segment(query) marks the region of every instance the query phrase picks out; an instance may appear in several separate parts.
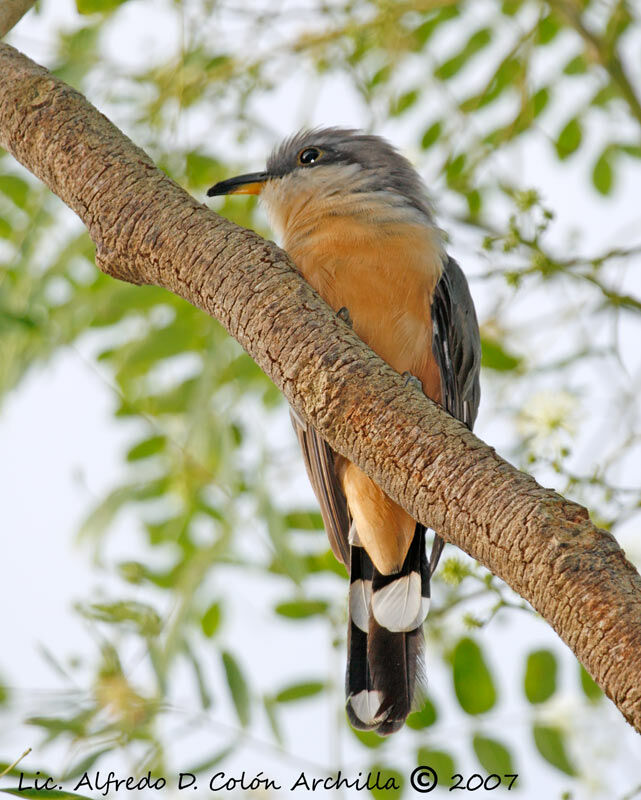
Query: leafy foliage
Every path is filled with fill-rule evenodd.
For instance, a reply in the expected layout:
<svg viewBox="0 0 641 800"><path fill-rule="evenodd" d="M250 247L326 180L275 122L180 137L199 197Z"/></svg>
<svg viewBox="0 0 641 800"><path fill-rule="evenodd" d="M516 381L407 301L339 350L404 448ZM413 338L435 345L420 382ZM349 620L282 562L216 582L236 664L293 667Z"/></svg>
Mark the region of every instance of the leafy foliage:
<svg viewBox="0 0 641 800"><path fill-rule="evenodd" d="M465 637L457 643L452 656L453 675L454 687L457 699L463 710L472 715L481 714L490 710L496 704L496 690L492 676L478 644L469 637Z"/></svg>
<svg viewBox="0 0 641 800"><path fill-rule="evenodd" d="M561 771L571 776L576 775L576 770L569 760L566 750L563 733L560 729L548 726L538 725L533 726L533 738L537 749L544 759Z"/></svg>
<svg viewBox="0 0 641 800"><path fill-rule="evenodd" d="M515 770L510 752L501 742L481 735L475 735L473 741L473 745L475 753L481 765L487 773L503 775L510 774L514 774Z"/></svg>
<svg viewBox="0 0 641 800"><path fill-rule="evenodd" d="M243 12L232 2L165 5L182 42L133 64L118 58L110 45L134 4L120 0L78 0L75 25L54 35L50 67L112 116L169 174L195 196L236 169L247 171L246 152L265 153L274 142L272 122L256 111L291 73L306 70L307 103L338 78L362 101L363 126L395 137L410 136L412 155L430 181L444 228L471 240L472 289L492 298L481 307L484 413L512 430L510 457L541 479L590 506L600 524L616 533L639 516L639 499L625 466L639 458L638 382L625 378L622 330L638 324L641 301L626 279L641 252L638 240L594 250L558 228L555 198L544 197L512 165L544 153L561 170L580 170L586 193L601 209L615 203L627 173L641 158L641 90L623 55L638 49L640 21L632 4L525 0L489 0L485 3L378 1L312 3L313 14L271 7ZM262 720L274 742L286 749L290 715L312 703L341 705L340 678L319 658L318 673L289 675L267 687L258 665L241 657L232 627L235 588L249 577L269 587L269 624L323 630L335 650L344 646L345 572L329 552L318 511L299 499L283 504L273 487L285 485L283 448L263 434L284 417L283 401L265 376L217 324L184 302L157 289L116 283L96 271L92 242L46 190L5 156L0 157L0 393L5 398L30 373L66 349L92 342L94 362L114 400L114 424L131 432L117 483L94 503L80 536L112 579L110 593L75 606L91 635L80 669L49 660L65 682L64 702L51 702L22 718L45 742L73 747L67 774L74 776L120 749L138 769L163 768L173 756L166 720L174 720L179 675L193 682L192 724L228 701L239 726L235 734L183 768L198 774L228 760ZM459 718L430 685L430 695L409 719L403 749L448 778L456 771L464 746L486 772L511 773L524 762L501 722L509 702L491 645L495 619L529 612L503 585L471 562L449 557L441 567L428 625L430 661L446 665ZM564 660L555 650L539 649L527 653L516 674L523 705L512 711L531 733L539 762L571 781L584 768L571 755L573 733L545 716L561 694ZM597 407L617 410L595 457L586 455L584 432L604 423L585 399L587 376L610 375ZM364 764L395 766L389 742L355 731L349 738ZM111 564L106 554L120 526L131 519L145 546ZM224 199L216 209L238 223L267 233L253 203ZM572 679L589 715L602 712L601 692L583 669ZM127 653L142 652L147 678L132 673ZM0 704L10 705L13 693L0 687ZM9 672L11 653L3 653L3 667Z"/></svg>
<svg viewBox="0 0 641 800"><path fill-rule="evenodd" d="M533 704L541 703L549 699L554 693L556 689L557 663L554 654L548 650L538 650L530 653L527 658L524 682L524 692L529 702Z"/></svg>

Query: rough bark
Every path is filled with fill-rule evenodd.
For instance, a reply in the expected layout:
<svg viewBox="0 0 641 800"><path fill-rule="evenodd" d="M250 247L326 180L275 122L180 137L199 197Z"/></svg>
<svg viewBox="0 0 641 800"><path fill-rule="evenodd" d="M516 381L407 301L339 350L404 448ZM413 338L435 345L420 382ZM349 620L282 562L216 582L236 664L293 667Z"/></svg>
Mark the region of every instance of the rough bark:
<svg viewBox="0 0 641 800"><path fill-rule="evenodd" d="M36 0L0 0L0 38L2 38L9 32L34 4Z"/></svg>
<svg viewBox="0 0 641 800"><path fill-rule="evenodd" d="M405 387L403 379L371 351L332 312L295 271L286 254L270 242L215 215L177 186L83 97L6 44L0 47L0 142L81 217L96 245L96 264L109 275L129 282L162 285L218 319L267 373L301 415L315 425L332 446L358 464L416 518L484 564L527 600L557 631L632 725L641 732L641 579L610 534L593 526L585 509L538 485L534 479L512 467L459 423L416 390Z"/></svg>

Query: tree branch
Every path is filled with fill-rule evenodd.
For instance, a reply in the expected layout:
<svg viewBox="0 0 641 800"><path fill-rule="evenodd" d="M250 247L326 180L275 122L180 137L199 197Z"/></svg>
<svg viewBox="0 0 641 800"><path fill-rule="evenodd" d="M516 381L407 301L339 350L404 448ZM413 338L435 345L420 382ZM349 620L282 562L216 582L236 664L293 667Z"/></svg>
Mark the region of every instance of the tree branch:
<svg viewBox="0 0 641 800"><path fill-rule="evenodd" d="M0 4L0 38L4 37L18 22L34 4L36 0L3 0Z"/></svg>
<svg viewBox="0 0 641 800"><path fill-rule="evenodd" d="M334 448L354 461L412 515L481 562L533 605L563 638L632 725L641 732L641 579L611 535L593 526L585 509L538 485L533 478L515 469L448 414L415 390L359 340L299 276L285 253L274 245L212 213L177 186L79 94L8 45L0 45L0 142L81 217L96 245L96 262L105 273L129 282L163 286L220 320L273 380L297 411L314 425Z"/></svg>
<svg viewBox="0 0 641 800"><path fill-rule="evenodd" d="M604 68L609 74L611 80L616 85L624 99L628 104L631 113L641 126L641 102L628 75L622 60L614 45L611 46L590 29L585 23L582 16L583 8L581 4L564 0L552 0L551 6L556 9L562 17L583 39L590 57Z"/></svg>

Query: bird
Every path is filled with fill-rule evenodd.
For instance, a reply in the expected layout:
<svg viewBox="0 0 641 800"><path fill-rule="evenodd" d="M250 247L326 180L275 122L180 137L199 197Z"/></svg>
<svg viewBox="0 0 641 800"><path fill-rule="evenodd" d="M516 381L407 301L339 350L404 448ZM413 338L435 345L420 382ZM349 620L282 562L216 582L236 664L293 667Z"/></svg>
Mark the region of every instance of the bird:
<svg viewBox="0 0 641 800"><path fill-rule="evenodd" d="M467 280L457 262L446 253L442 232L437 226L425 184L409 161L384 138L345 127L304 129L284 140L269 156L265 170L222 180L209 189L207 195L259 194L275 233L301 275L366 344L410 383L418 384L424 393L472 430L479 406L481 346L478 323ZM443 540L435 532L429 562L426 551L426 528L392 500L360 468L332 449L311 425L292 410L291 417L332 550L350 574L346 683L346 712L352 727L386 736L402 728L423 686L424 623L430 603L430 582L443 548Z"/></svg>

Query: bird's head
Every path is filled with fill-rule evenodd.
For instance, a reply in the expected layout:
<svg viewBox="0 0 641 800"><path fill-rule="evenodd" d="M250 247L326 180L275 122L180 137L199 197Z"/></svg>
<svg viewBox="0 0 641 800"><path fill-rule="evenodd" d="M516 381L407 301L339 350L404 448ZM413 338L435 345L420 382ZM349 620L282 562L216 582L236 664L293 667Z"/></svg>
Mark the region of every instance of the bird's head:
<svg viewBox="0 0 641 800"><path fill-rule="evenodd" d="M282 233L303 208L311 214L354 215L370 216L372 222L381 221L392 213L413 217L415 222L432 225L432 217L424 185L409 161L382 138L350 129L325 128L302 131L287 139L273 151L267 162L265 170L224 180L209 189L208 196L235 194L260 194L274 225Z"/></svg>

